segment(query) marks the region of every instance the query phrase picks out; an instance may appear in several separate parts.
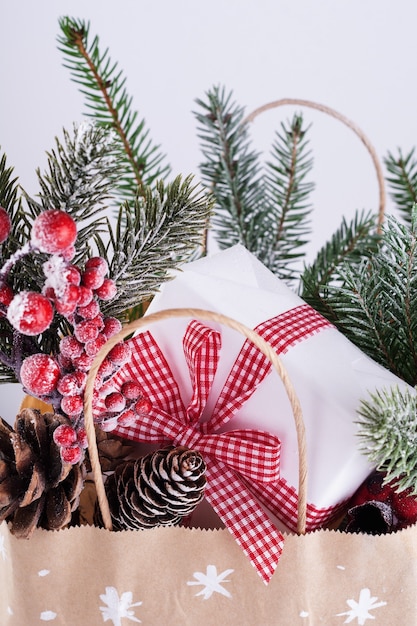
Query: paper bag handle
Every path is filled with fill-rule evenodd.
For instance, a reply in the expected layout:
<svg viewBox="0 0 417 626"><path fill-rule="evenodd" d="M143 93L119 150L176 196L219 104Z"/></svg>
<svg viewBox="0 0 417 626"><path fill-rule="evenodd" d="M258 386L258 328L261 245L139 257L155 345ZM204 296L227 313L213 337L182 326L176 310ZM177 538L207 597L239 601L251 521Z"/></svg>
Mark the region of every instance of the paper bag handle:
<svg viewBox="0 0 417 626"><path fill-rule="evenodd" d="M314 109L324 113L338 120L351 129L358 137L365 146L371 157L376 172L379 194L378 227L378 232L380 232L384 218L386 201L385 180L382 166L375 149L370 140L359 126L348 118L331 107L313 101L293 98L283 98L265 104L255 109L245 118L244 122L252 122L261 114L271 109L286 105L292 105L301 106Z"/></svg>
<svg viewBox="0 0 417 626"><path fill-rule="evenodd" d="M110 338L96 356L90 369L86 383L84 402L84 415L90 460L100 509L105 529L112 530L112 522L99 459L93 418L92 403L94 381L101 363L116 344L135 332L156 322L179 317L189 317L201 320L219 323L237 331L250 340L269 360L278 374L283 384L292 409L297 436L299 470L298 481L298 509L297 532L305 535L306 523L307 491L307 458L305 428L300 403L284 366L276 351L255 331L234 319L218 313L202 309L192 308L176 308L163 310L143 317L126 324L119 333Z"/></svg>

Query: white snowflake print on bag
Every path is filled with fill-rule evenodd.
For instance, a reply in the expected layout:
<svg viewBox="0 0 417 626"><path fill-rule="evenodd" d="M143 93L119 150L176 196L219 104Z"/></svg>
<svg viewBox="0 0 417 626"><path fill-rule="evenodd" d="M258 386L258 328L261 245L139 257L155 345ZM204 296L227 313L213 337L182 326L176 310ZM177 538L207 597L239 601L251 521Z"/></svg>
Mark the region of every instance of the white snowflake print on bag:
<svg viewBox="0 0 417 626"><path fill-rule="evenodd" d="M120 597L117 591L114 587L108 586L110 587L106 587L106 593L100 595L100 599L108 606L100 606L100 611L102 612L103 622L110 620L113 622L113 626L122 626L122 618L126 618L132 622L141 623L141 620L135 616L135 613L132 607L136 607L142 605L142 602L132 603L132 592L129 591L122 593Z"/></svg>
<svg viewBox="0 0 417 626"><path fill-rule="evenodd" d="M363 588L360 593L358 602L352 599L348 599L346 602L352 608L345 612L337 614L337 616L348 616L344 623L350 623L357 618L357 624L360 626L364 626L367 620L374 620L375 616L370 613L370 611L387 605L387 603L383 601L377 601L378 597L372 597L369 588Z"/></svg>
<svg viewBox="0 0 417 626"><path fill-rule="evenodd" d="M230 581L225 578L235 571L232 569L228 569L218 574L216 566L208 564L205 575L203 572L194 572L193 576L196 580L187 582L187 585L192 586L196 585L204 587L203 589L195 595L198 596L203 596L204 601L205 600L209 599L213 593L218 593L227 597L232 598L231 594L222 585Z"/></svg>

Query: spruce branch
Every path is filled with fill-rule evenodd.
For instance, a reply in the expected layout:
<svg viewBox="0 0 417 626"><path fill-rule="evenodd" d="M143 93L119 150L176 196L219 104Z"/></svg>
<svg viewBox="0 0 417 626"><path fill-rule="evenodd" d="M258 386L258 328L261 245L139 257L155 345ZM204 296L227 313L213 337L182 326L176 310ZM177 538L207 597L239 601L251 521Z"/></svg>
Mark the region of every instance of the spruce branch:
<svg viewBox="0 0 417 626"><path fill-rule="evenodd" d="M393 481L399 492L411 488L417 495L417 459L416 455L417 437L417 398L415 393L408 389L402 390L396 387L389 389L381 389L370 395L370 400L362 400L358 413L360 417L358 436L361 442L360 447L361 452L367 456L372 464L380 471L386 473L383 484L387 484Z"/></svg>
<svg viewBox="0 0 417 626"><path fill-rule="evenodd" d="M102 307L106 314L123 318L131 309L153 296L163 282L169 279L173 270L181 263L191 259L201 244L205 229L212 210L212 200L200 186L193 185L191 175L183 180L178 176L172 183L165 185L162 181L158 181L154 189L150 187L144 188L144 195L137 198L133 206L126 203L120 208L116 227L113 232L109 225L110 242L106 245L98 234L95 238L101 255L108 260L112 277L117 282L118 292L117 297Z"/></svg>
<svg viewBox="0 0 417 626"><path fill-rule="evenodd" d="M414 154L415 150L414 147L409 153L404 156L401 150L398 150L398 155L396 156L389 152L385 158L384 163L388 171L387 181L391 189L391 196L397 208L401 213L406 222L410 223L411 219L411 211L414 204L417 203L417 161Z"/></svg>
<svg viewBox="0 0 417 626"><path fill-rule="evenodd" d="M330 310L335 325L356 345L370 357L413 386L417 384L417 210L413 209L411 226L401 223L393 216L389 216L382 229L381 240L376 252L368 257L364 256L359 263L342 263L338 271L339 284L329 285L320 295L324 302L321 308L325 315Z"/></svg>
<svg viewBox="0 0 417 626"><path fill-rule="evenodd" d="M105 213L107 209L106 203L112 196L113 185L112 181L119 172L121 165L117 158L113 132L89 122L73 125L72 134L64 129L62 142L56 137L56 148L47 153L48 159L47 171L43 174L37 169L40 192L37 201L25 194L28 209L26 217L28 230L31 222L41 211L53 208L63 210L70 214L79 226L76 247L77 251L76 262L86 261L90 251L89 244L97 232L104 232L107 228ZM34 275L39 275L37 267ZM28 266L27 271L31 273Z"/></svg>
<svg viewBox="0 0 417 626"><path fill-rule="evenodd" d="M223 249L240 242L251 251L256 244L256 226L257 216L261 210L263 199L258 154L250 148L250 141L248 135L248 125L242 124L245 110L232 100L232 93L226 93L225 88L213 87L206 95L206 101L198 99L196 102L200 109L195 115L199 125L197 131L205 161L200 166L202 180L213 194L216 202L213 224L218 245Z"/></svg>
<svg viewBox="0 0 417 626"><path fill-rule="evenodd" d="M220 87L213 87L206 95L206 100L197 99L199 109L195 114L198 124L198 134L204 161L199 165L202 178L215 197L214 234L221 249L240 242L272 271L285 280L290 281L297 276L290 264L301 259L304 253L298 250L306 241L309 233L308 218L311 208L306 200L314 185L306 181L312 162L307 147L306 130L303 125L301 116L296 115L290 124L282 124L272 149L271 160L262 166L260 156L251 146L248 123L244 118L244 109L232 100L232 93Z"/></svg>
<svg viewBox="0 0 417 626"><path fill-rule="evenodd" d="M265 222L265 235L271 234L271 241L265 247L265 252L258 255L266 257L264 263L282 279L288 282L293 281L298 275L290 265L302 259L305 254L298 249L308 242L311 231L309 220L312 208L307 199L314 188L314 184L306 179L312 168L312 160L306 137L308 129L303 126L303 117L296 113L290 122L281 123L281 132L276 132L271 154L272 159L266 163L265 181L266 195L270 204L269 216L270 226Z"/></svg>
<svg viewBox="0 0 417 626"><path fill-rule="evenodd" d="M303 269L300 279L300 293L302 298L333 323L337 323L337 315L332 305L332 294L335 288L339 288L343 283L340 271L347 265L351 266L357 264L364 258L369 258L377 252L380 237L377 233L377 216L371 212L357 212L349 224L344 217L340 226L337 230L318 252L314 261Z"/></svg>
<svg viewBox="0 0 417 626"><path fill-rule="evenodd" d="M126 79L116 63L110 58L109 49L101 50L98 36L90 38L90 22L63 16L59 21L61 33L58 39L58 47L64 56L64 66L69 69L73 81L78 84L86 102L87 115L108 129L113 129L117 137L119 158L123 161L123 172L113 180L121 200L134 201L136 194L142 192L143 186L151 185L158 179L165 179L171 170L165 162L165 156L161 153L160 148L151 141L144 119L138 120L138 112L132 109L133 100L126 88Z"/></svg>

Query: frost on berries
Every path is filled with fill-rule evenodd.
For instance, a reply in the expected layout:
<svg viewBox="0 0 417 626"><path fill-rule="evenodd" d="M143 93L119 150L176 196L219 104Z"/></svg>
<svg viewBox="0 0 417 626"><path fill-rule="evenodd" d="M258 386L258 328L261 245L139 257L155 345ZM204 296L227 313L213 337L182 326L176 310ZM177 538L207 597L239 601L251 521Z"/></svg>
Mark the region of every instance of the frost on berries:
<svg viewBox="0 0 417 626"><path fill-rule="evenodd" d="M52 209L47 211L44 211L37 216L33 224L31 234L31 242L34 247L42 252L53 254L61 252L73 246L77 236L77 229L76 224L72 217L64 211L57 209Z"/></svg>
<svg viewBox="0 0 417 626"><path fill-rule="evenodd" d="M10 233L11 229L11 220L9 215L6 210L2 207L0 207L0 244L4 242L8 237Z"/></svg>
<svg viewBox="0 0 417 626"><path fill-rule="evenodd" d="M106 259L99 256L90 257L83 268L74 263L77 229L75 220L66 212L57 208L41 212L34 220L30 240L8 259L0 273L0 314L22 335L34 336L43 334L54 321L55 316L61 316L65 321L61 328L71 333L61 337L56 354L51 355L40 352L22 356L16 366L16 373L26 392L51 404L56 412L63 414L69 419L69 426L58 431L55 439L65 463L78 463L87 444L84 427L84 397L87 375L96 356L110 338L117 334L123 326L117 318L103 316L100 303L116 297L118 287L109 275L109 266ZM108 430L115 428L120 417L122 424L137 419L142 409L146 410L149 404L134 384L125 387L124 391L114 394L111 383L113 376L131 356L130 345L122 340L114 345L101 364L95 377L92 401L95 421ZM44 280L41 292L29 291L13 292L7 281L8 274L17 261L27 255L41 253L47 256L42 265ZM9 234L9 217L0 207L0 241ZM36 340L23 342L24 350L35 352Z"/></svg>
<svg viewBox="0 0 417 626"><path fill-rule="evenodd" d="M14 328L23 334L34 336L42 333L49 327L53 319L54 311L50 302L46 297L39 293L31 291L22 291L14 296L8 307L7 314L7 319Z"/></svg>
<svg viewBox="0 0 417 626"><path fill-rule="evenodd" d="M55 359L48 355L40 353L29 356L25 358L20 369L20 377L22 384L28 391L36 396L46 396L56 389L57 384L60 374L60 369Z"/></svg>

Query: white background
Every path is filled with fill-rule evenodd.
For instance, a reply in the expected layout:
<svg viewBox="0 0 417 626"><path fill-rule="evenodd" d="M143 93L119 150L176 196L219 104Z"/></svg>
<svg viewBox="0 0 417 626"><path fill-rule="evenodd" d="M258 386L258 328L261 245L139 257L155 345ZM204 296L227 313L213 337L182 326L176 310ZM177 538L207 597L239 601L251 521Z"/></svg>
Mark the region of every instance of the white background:
<svg viewBox="0 0 417 626"><path fill-rule="evenodd" d="M416 88L416 41L417 5L410 0L211 0L205 3L194 0L50 0L2 2L0 9L0 75L1 93L0 144L23 187L31 194L37 194L36 167L45 168L45 152L54 146L54 136L62 136L62 129L83 118L84 101L62 64L63 57L57 49L58 17L65 15L90 20L91 35L98 34L103 48L109 47L111 55L127 77L127 87L134 99L134 106L146 120L153 141L160 144L172 166L173 175L194 173L197 177L200 155L194 115L195 100L216 84L225 85L248 113L264 103L286 97L307 99L329 105L357 123L371 140L381 160L389 151L396 152L399 146L405 153L417 143ZM342 216L351 217L356 209L377 208L378 192L375 174L369 155L353 132L322 113L303 109L305 119L312 122L311 143L315 160L313 179L318 185L314 194L313 241L309 249L310 257L338 226ZM264 115L253 124L254 144L267 153L274 130L282 121L291 117L294 110L287 106ZM0 406L0 414L9 419L17 407L14 394ZM390 201L386 210L393 211Z"/></svg>

